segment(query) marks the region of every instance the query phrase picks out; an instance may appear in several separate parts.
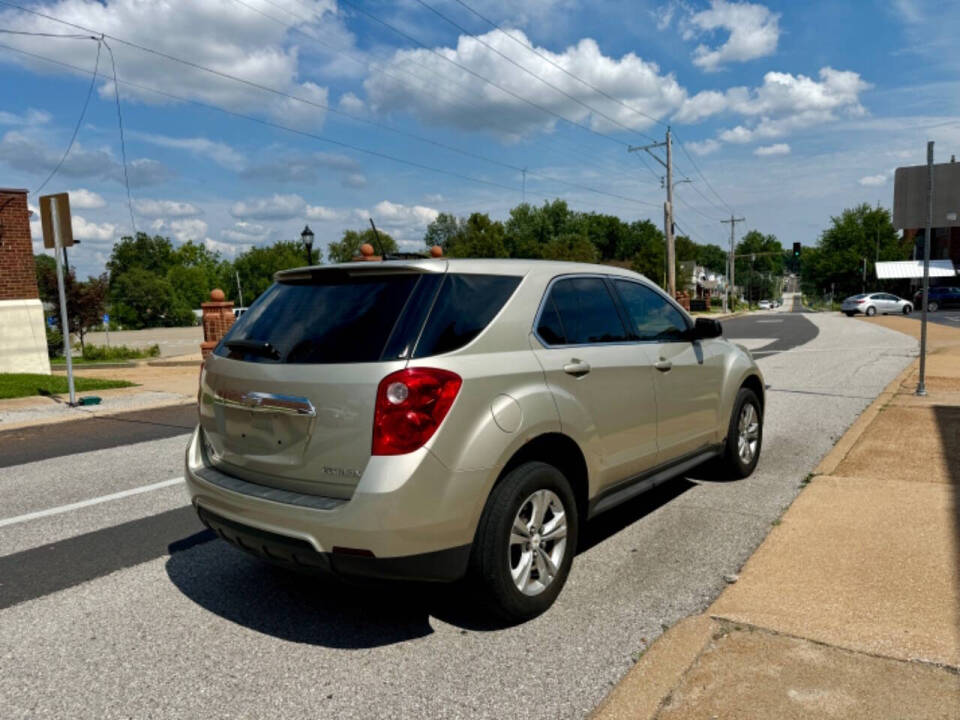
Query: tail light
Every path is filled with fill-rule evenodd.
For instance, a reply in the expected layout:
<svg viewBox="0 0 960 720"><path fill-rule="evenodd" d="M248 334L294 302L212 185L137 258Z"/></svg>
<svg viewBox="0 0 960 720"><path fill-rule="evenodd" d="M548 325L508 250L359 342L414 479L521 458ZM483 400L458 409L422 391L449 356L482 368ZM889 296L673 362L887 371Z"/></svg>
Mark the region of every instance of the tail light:
<svg viewBox="0 0 960 720"><path fill-rule="evenodd" d="M864 299L860 299L856 301L857 303L858 304L862 304L866 302L866 300Z"/></svg>
<svg viewBox="0 0 960 720"><path fill-rule="evenodd" d="M427 368L408 368L388 375L378 384L373 431L372 455L395 455L409 453L421 447L430 439L445 417L453 403L462 384L461 377L450 371Z"/></svg>

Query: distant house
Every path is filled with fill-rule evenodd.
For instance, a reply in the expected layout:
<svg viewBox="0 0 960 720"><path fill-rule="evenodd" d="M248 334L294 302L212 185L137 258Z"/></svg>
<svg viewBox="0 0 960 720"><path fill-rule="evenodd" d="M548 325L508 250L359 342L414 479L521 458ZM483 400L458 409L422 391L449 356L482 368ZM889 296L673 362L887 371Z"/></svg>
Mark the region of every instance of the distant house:
<svg viewBox="0 0 960 720"><path fill-rule="evenodd" d="M708 295L712 297L722 295L727 286L725 276L698 264L694 261L683 261L678 264L680 272L677 278L677 287L689 291L692 298L703 298Z"/></svg>

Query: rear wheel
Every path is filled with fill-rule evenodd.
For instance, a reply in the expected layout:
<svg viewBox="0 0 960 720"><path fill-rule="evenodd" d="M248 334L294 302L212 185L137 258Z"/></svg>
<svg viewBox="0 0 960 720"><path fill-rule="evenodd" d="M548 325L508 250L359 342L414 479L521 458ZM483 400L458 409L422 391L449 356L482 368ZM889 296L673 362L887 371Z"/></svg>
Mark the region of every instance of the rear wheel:
<svg viewBox="0 0 960 720"><path fill-rule="evenodd" d="M724 460L728 471L738 478L744 478L750 475L756 467L761 450L763 425L761 405L755 393L748 388L742 387L739 391L735 402L728 429Z"/></svg>
<svg viewBox="0 0 960 720"><path fill-rule="evenodd" d="M578 520L576 503L568 479L556 468L543 462L527 462L514 469L495 487L484 510L474 543L471 560L471 574L485 595L492 610L507 621L516 622L533 618L549 608L560 592L568 576L577 542Z"/></svg>
<svg viewBox="0 0 960 720"><path fill-rule="evenodd" d="M866 309L865 314L868 316L874 316L876 313L876 308L872 306L871 306Z"/></svg>
<svg viewBox="0 0 960 720"><path fill-rule="evenodd" d="M844 313L849 317L853 317L855 314L854 312L848 311Z"/></svg>

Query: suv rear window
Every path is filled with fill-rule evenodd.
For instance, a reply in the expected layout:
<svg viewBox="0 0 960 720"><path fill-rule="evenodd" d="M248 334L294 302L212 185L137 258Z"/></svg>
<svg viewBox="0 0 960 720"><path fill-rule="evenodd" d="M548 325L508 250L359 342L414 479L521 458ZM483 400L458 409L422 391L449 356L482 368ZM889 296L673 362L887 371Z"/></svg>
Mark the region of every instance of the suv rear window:
<svg viewBox="0 0 960 720"><path fill-rule="evenodd" d="M242 315L214 351L219 356L251 362L299 364L321 364L371 362L433 355L458 349L472 340L486 327L519 284L520 277L481 275L398 273L383 274L355 273L321 270L306 278L288 279L275 283Z"/></svg>

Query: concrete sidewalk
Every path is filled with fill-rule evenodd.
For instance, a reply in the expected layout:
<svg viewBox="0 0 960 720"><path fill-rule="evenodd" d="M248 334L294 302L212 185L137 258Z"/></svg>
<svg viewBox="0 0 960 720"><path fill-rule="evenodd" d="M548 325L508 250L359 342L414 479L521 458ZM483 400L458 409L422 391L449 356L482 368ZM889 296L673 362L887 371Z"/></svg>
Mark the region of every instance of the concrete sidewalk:
<svg viewBox="0 0 960 720"><path fill-rule="evenodd" d="M24 427L154 408L196 402L200 369L200 353L140 362L130 367L99 368L90 366L77 366L74 370L75 376L129 381L135 383L134 387L92 391L78 393L78 397L96 395L103 401L98 405L70 408L67 395L39 396L0 400L0 431ZM65 371L57 370L55 374L64 375Z"/></svg>
<svg viewBox="0 0 960 720"><path fill-rule="evenodd" d="M917 368L916 361L883 392L825 457L806 486L733 582L704 614L681 621L658 639L595 711L595 718L960 718L960 329L929 325L926 397L916 398ZM920 325L909 319L889 317L863 320L915 335Z"/></svg>

